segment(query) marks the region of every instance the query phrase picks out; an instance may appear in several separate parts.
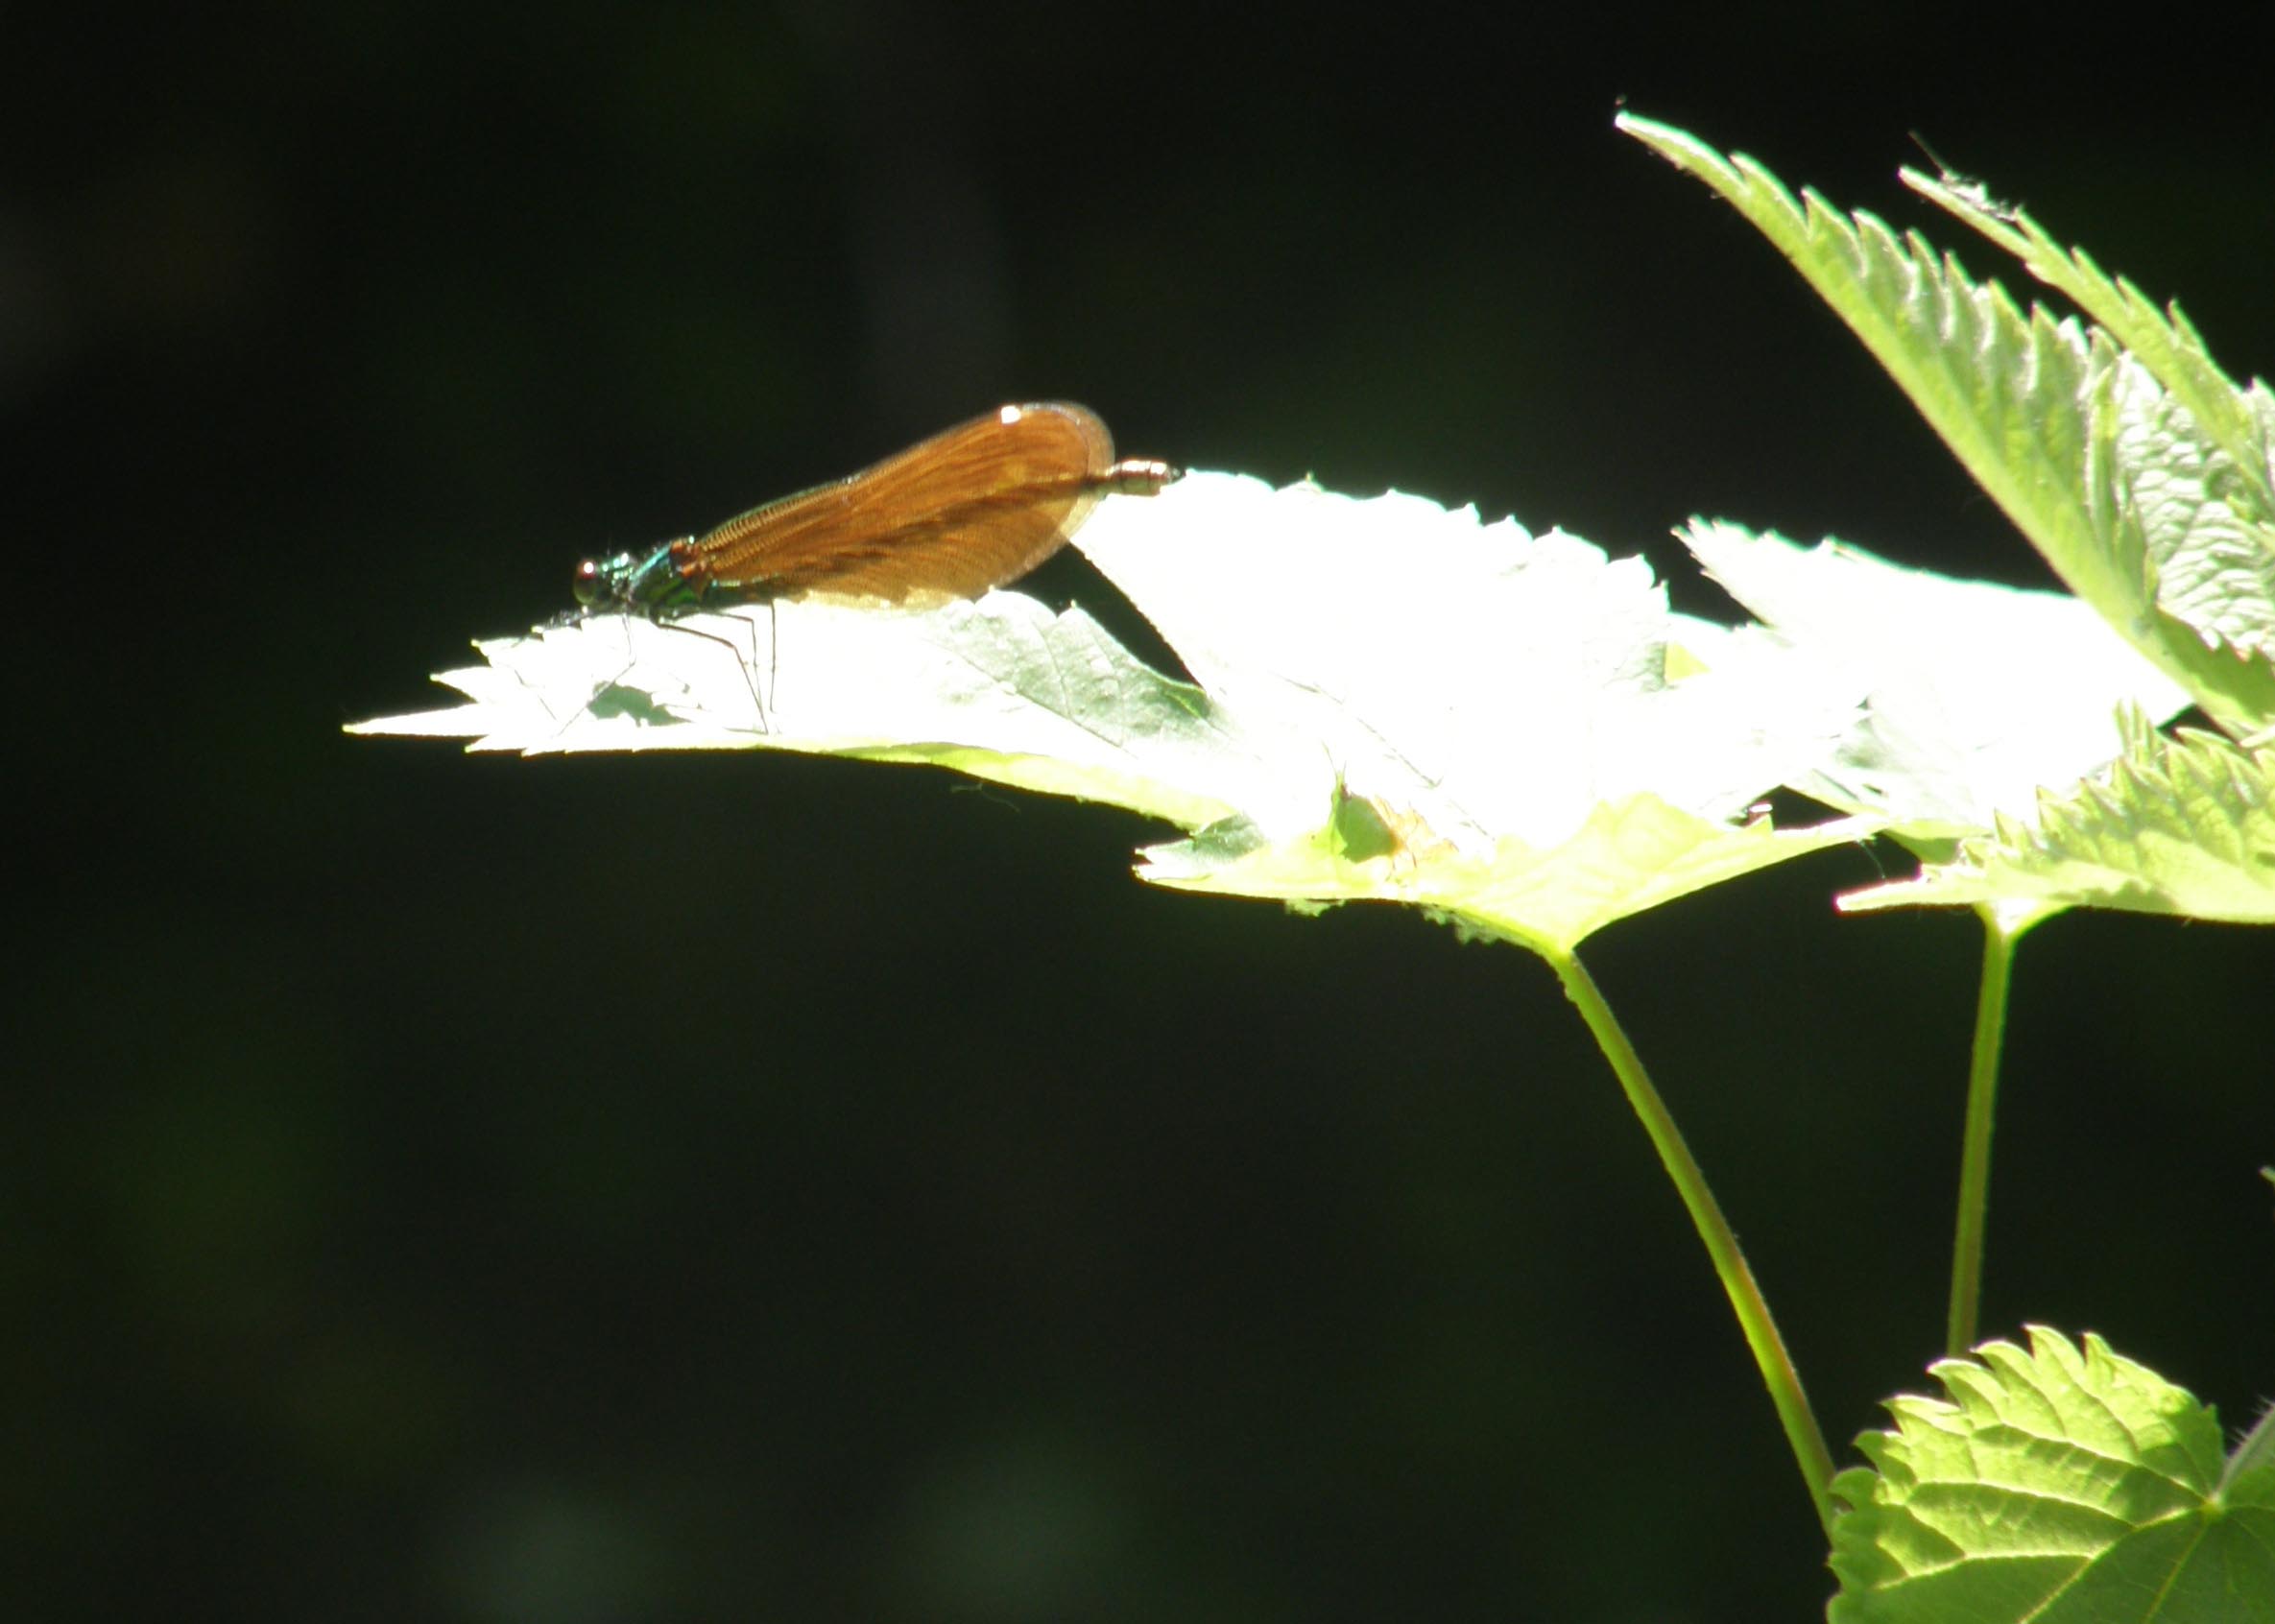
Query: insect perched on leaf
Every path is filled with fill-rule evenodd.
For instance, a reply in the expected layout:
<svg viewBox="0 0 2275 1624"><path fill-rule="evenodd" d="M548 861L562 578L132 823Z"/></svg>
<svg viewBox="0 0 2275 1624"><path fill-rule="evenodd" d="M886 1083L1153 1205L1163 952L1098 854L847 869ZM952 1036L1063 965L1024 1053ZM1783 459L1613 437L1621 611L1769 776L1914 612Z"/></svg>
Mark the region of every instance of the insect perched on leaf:
<svg viewBox="0 0 2275 1624"><path fill-rule="evenodd" d="M978 595L1025 575L1061 548L1107 493L1155 494L1181 474L1158 460L1115 461L1111 434L1098 417L1077 404L1048 402L1007 406L932 437L852 476L768 502L698 536L681 537L644 554L625 553L578 564L574 598L586 612L617 611L664 620L707 607L819 596L917 608Z"/></svg>

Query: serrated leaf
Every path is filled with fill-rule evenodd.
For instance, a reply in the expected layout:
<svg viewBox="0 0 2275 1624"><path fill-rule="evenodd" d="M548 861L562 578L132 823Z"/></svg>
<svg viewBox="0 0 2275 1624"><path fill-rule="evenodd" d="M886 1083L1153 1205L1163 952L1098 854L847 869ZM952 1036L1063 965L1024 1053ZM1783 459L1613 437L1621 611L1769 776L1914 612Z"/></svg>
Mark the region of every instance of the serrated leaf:
<svg viewBox="0 0 2275 1624"><path fill-rule="evenodd" d="M1915 878L1841 897L1844 911L1928 904L2028 903L2096 906L2240 923L2275 923L2275 749L2246 751L2216 735L2187 729L2167 739L2135 717L2122 756L2104 773L2063 794L2044 794L2034 824L2001 816L1994 834L1961 842L1953 861L1927 865Z"/></svg>
<svg viewBox="0 0 2275 1624"><path fill-rule="evenodd" d="M2221 1478L2221 1493L2238 1503L2261 1505L2275 1504L2275 1405L2264 1406L2256 1423L2230 1455Z"/></svg>
<svg viewBox="0 0 2275 1624"><path fill-rule="evenodd" d="M2275 1619L2275 1497L2261 1477L2224 1482L2217 1417L2187 1394L2087 1334L2082 1351L2055 1331L2032 1326L2028 1350L2001 1341L1982 1345L1971 1360L1945 1360L1931 1368L1947 1397L1899 1398L1888 1404L1896 1428L1857 1439L1871 1465L1836 1477L1832 1565L1841 1587L1827 1614L1837 1624L2264 1624Z"/></svg>
<svg viewBox="0 0 2275 1624"><path fill-rule="evenodd" d="M1959 580L1894 564L1832 538L1807 550L1777 535L1696 520L1678 534L1712 577L1831 681L1867 696L1856 725L1791 787L1842 809L1885 817L1892 832L1913 842L1953 839L1987 831L1998 815L2030 817L2042 787L2063 788L2111 760L2125 745L2116 718L2121 705L2139 706L2161 723L2187 705L2187 694L2107 628L2086 604L2066 595Z"/></svg>
<svg viewBox="0 0 2275 1624"><path fill-rule="evenodd" d="M2158 609L2195 633L2203 645L2205 670L2230 684L2248 681L2250 674L2210 663L2216 657L2263 668L2275 647L2275 524L2252 481L2224 451L2204 439L2192 415L2170 394L2145 381L2146 370L2129 363L2119 386L2117 437L2113 449L2114 499L2123 504L2122 522L2138 525L2143 548L2158 568Z"/></svg>
<svg viewBox="0 0 2275 1624"><path fill-rule="evenodd" d="M1869 213L1841 214L1811 191L1797 202L1773 176L1741 154L1725 157L1681 131L1623 115L1618 125L1717 191L1770 239L1865 344L1960 461L2071 588L2232 732L2246 734L2275 716L2275 537L2254 476L2160 384L2154 371L2103 332L2033 307L2025 315L1996 281L1977 283L1915 231L1901 238ZM2263 401L2240 401L2256 426L2242 442L2264 447L2269 416Z"/></svg>
<svg viewBox="0 0 2275 1624"><path fill-rule="evenodd" d="M1386 896L1450 908L1461 886L1526 898L1521 916L1484 927L1558 942L1636 907L1859 832L1797 837L1742 822L1755 798L1816 757L1855 716L1855 694L1795 677L1783 644L1671 614L1649 568L1554 531L1542 536L1396 493L1365 501L1224 475L1193 474L1157 496L1102 502L1077 541L1176 649L1200 686L1153 672L1078 609L1058 615L1016 592L915 614L794 602L662 624L605 615L480 646L491 664L443 679L477 702L459 710L366 725L357 731L459 732L486 749L780 748L936 763L1027 787L1119 803L1204 832L1176 856L1149 853L1146 877L1300 900ZM1383 850L1365 853L1360 805L1381 821ZM1581 888L1579 900L1555 896L1543 875L1561 872ZM1582 866L1540 869L1539 857L1569 847ZM1687 650L1682 680L1665 676L1670 641Z"/></svg>
<svg viewBox="0 0 2275 1624"><path fill-rule="evenodd" d="M2226 455L2252 489L2250 507L2262 517L2275 511L2275 399L2257 379L2248 389L2239 389L2218 367L2176 302L2163 312L2127 278L2106 275L2083 248L2065 249L2024 210L1993 203L1976 187L1905 169L1902 180L2015 255L2040 280L2060 290L2142 361Z"/></svg>

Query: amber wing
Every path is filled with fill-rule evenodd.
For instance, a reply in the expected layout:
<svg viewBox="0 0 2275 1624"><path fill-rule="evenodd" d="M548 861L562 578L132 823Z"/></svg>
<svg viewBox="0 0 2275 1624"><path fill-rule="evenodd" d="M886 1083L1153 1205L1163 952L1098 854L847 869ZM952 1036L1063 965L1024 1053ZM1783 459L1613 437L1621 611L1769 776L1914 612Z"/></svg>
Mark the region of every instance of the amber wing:
<svg viewBox="0 0 2275 1624"><path fill-rule="evenodd" d="M850 478L769 503L682 545L681 573L706 594L742 598L793 597L812 593L908 604L973 597L1025 574L1061 547L1095 505L1114 458L1111 437L1100 418L1076 404L1043 403L1004 408L933 437Z"/></svg>

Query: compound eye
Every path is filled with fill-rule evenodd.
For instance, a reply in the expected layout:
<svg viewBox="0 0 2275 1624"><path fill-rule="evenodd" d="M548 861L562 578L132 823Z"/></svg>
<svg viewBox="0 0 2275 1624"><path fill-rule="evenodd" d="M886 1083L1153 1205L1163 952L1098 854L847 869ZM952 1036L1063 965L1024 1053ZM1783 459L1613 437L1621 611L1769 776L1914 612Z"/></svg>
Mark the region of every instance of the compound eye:
<svg viewBox="0 0 2275 1624"><path fill-rule="evenodd" d="M600 561L588 559L578 562L572 584L572 594L579 607L589 609L601 603L607 595L605 575Z"/></svg>

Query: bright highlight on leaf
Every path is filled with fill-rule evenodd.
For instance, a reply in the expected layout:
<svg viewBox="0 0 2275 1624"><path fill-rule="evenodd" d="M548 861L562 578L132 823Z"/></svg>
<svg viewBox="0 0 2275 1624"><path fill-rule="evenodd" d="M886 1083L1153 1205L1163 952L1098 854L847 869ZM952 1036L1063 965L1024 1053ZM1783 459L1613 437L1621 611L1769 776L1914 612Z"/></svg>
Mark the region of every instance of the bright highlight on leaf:
<svg viewBox="0 0 2275 1624"><path fill-rule="evenodd" d="M1756 797L1817 760L1856 716L1855 688L1795 678L1799 666L1777 639L1675 616L1642 560L1613 561L1588 543L1396 494L1366 501L1225 475L1193 474L1154 497L1105 499L1075 541L1158 628L1199 686L1152 671L1077 609L1059 614L1014 591L911 614L797 601L658 623L608 614L479 645L490 665L443 675L474 704L356 729L469 736L479 749L778 748L935 763L1017 785L1119 804L1180 824L1196 839L1149 853L1142 873L1164 883L1294 900L1404 899L1468 918L1478 928L1558 947L1636 908L1868 830L1848 823L1799 835L1746 821ZM1682 649L1679 679L1667 677L1669 645Z"/></svg>
<svg viewBox="0 0 2275 1624"><path fill-rule="evenodd" d="M1931 1368L1948 1397L1897 1398L1888 1406L1897 1425L1857 1440L1872 1465L1840 1473L1832 1493L1845 1509L1834 1525L1832 1565L1842 1587L1827 1614L1833 1624L2264 1624L2275 1619L2275 1466L2229 1471L2215 1413L2090 1334L2082 1351L2056 1332L2032 1326L2029 1350L2000 1341Z"/></svg>
<svg viewBox="0 0 2275 1624"><path fill-rule="evenodd" d="M1807 550L1772 533L1756 536L1735 525L1695 520L1679 535L1709 573L1829 681L1866 695L1856 725L1793 788L1840 808L1887 818L1891 831L1921 842L1985 833L1999 817L2034 820L2043 787L2069 785L2111 761L2125 746L2118 712L2135 706L2161 723L2186 706L2187 695L2074 598L1906 569L1836 540Z"/></svg>

